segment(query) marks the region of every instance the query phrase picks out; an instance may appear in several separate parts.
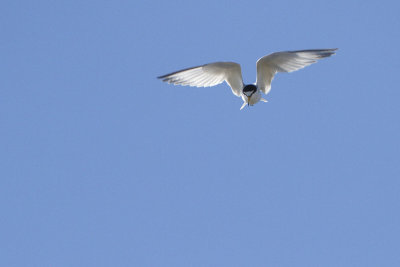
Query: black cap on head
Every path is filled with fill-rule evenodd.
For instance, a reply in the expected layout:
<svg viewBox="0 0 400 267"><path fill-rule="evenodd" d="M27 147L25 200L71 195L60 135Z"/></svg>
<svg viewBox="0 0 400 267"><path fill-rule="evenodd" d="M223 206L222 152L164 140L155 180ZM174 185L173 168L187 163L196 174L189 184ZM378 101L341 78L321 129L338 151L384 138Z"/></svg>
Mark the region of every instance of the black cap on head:
<svg viewBox="0 0 400 267"><path fill-rule="evenodd" d="M258 89L257 88L255 85L251 84L244 86L243 91L244 92L254 92Z"/></svg>

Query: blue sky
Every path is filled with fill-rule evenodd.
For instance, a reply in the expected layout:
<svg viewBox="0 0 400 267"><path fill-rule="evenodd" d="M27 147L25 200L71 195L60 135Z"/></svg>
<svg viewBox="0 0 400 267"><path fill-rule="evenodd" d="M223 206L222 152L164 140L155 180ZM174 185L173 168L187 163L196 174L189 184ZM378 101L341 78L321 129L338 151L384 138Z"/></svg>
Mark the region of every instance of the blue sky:
<svg viewBox="0 0 400 267"><path fill-rule="evenodd" d="M241 1L2 1L1 6L0 151L0 266L400 266L400 251L399 82L399 4L395 1ZM241 64L245 83L253 83L256 77L255 62L259 58L274 51L339 47L337 55L294 73L276 75L267 102L239 111L242 101L233 95L225 83L209 89L174 86L160 82L156 77L179 69L216 61L234 61Z"/></svg>

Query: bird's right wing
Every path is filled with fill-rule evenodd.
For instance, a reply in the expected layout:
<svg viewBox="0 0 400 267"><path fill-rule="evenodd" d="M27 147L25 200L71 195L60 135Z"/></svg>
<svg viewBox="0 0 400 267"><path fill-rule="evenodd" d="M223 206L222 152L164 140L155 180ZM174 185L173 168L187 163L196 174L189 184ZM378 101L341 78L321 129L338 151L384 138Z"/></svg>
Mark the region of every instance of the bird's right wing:
<svg viewBox="0 0 400 267"><path fill-rule="evenodd" d="M186 85L200 87L208 87L217 85L225 81L231 87L233 94L240 97L243 87L243 83L241 69L240 65L236 63L232 62L216 62L214 63L206 64L204 65L185 69L175 72L158 77L158 78L163 80L165 82L172 83L176 85Z"/></svg>
<svg viewBox="0 0 400 267"><path fill-rule="evenodd" d="M257 62L257 79L256 84L258 88L266 94L270 91L271 87L271 83L274 76L277 72L290 72L298 70L307 66L313 63L317 62L317 60L323 58L328 57L334 54L336 49L315 49L311 50L304 50L292 51L278 52L270 54L261 58Z"/></svg>

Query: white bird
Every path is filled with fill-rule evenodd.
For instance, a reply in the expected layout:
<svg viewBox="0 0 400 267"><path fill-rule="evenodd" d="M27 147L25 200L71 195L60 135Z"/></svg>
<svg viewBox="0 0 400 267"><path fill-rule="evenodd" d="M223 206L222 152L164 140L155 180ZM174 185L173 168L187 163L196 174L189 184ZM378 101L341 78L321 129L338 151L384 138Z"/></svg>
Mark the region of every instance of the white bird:
<svg viewBox="0 0 400 267"><path fill-rule="evenodd" d="M244 85L242 77L241 68L239 64L234 62L219 62L211 63L178 71L158 77L162 81L178 85L186 85L200 87L208 87L217 85L225 81L231 88L234 95L241 97L244 102L240 109L244 108L246 104L251 106L260 101L267 102L260 93L268 94L271 89L271 83L274 77L277 72L291 72L296 71L316 62L319 59L333 55L337 49L313 49L311 50L285 51L272 53L261 58L257 61L257 79L255 84Z"/></svg>

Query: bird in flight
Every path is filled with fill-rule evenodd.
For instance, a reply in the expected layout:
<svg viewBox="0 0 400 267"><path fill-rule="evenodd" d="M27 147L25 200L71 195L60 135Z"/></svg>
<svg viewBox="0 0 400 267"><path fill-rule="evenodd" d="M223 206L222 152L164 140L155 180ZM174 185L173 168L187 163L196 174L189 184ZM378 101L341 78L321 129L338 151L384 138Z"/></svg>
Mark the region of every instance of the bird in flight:
<svg viewBox="0 0 400 267"><path fill-rule="evenodd" d="M177 85L186 85L200 87L208 87L217 85L225 81L231 88L234 95L241 97L244 102L240 109L242 109L247 105L252 106L260 101L267 102L267 100L263 98L261 93L268 94L271 89L271 83L274 77L277 72L291 72L296 71L316 62L317 60L334 55L337 49L317 49L277 52L267 55L259 59L256 64L257 68L257 79L255 84L250 84L244 85L242 77L241 68L239 64L234 62L219 62L211 63L178 71L157 77L163 81Z"/></svg>

